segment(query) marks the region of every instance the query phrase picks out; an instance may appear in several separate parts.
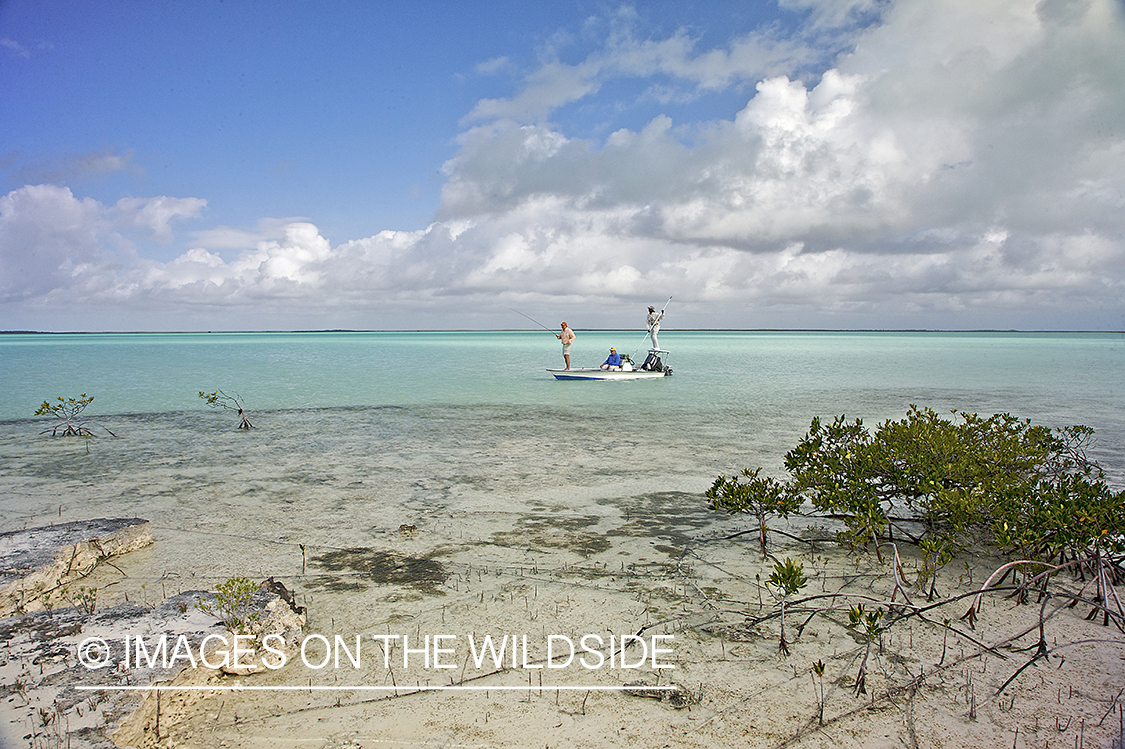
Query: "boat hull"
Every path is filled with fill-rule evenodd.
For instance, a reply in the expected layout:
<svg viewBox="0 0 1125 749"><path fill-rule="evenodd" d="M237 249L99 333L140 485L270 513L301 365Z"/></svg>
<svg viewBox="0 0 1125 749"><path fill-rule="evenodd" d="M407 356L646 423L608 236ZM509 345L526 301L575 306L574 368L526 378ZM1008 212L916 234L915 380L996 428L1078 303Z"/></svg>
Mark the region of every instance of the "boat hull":
<svg viewBox="0 0 1125 749"><path fill-rule="evenodd" d="M662 378L671 374L670 372L662 372L638 370L627 371L623 370L606 370L590 368L574 368L570 369L546 369L558 380L623 380L656 379Z"/></svg>

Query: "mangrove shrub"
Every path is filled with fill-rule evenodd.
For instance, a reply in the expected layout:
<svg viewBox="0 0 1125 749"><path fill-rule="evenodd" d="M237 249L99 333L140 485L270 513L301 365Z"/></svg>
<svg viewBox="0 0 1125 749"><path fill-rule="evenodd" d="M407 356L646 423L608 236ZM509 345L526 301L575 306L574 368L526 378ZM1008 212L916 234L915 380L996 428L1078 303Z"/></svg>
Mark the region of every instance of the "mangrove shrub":
<svg viewBox="0 0 1125 749"><path fill-rule="evenodd" d="M932 582L939 568L974 539L981 538L1011 552L1034 558L1103 558L1125 552L1125 492L1112 490L1105 482L1102 469L1085 454L1094 431L1082 425L1053 430L1004 413L987 417L954 411L948 419L927 408L911 407L903 420L888 420L871 431L861 421L840 416L825 424L814 418L806 435L783 457L788 479L761 478L760 468L743 470L744 481L719 477L707 493L711 509L751 513L758 519L762 546L765 542L765 516L793 514L806 501L818 515L839 519L844 525L838 539L853 548L873 544L878 555L880 542L897 538L918 543L923 555L922 580Z"/></svg>

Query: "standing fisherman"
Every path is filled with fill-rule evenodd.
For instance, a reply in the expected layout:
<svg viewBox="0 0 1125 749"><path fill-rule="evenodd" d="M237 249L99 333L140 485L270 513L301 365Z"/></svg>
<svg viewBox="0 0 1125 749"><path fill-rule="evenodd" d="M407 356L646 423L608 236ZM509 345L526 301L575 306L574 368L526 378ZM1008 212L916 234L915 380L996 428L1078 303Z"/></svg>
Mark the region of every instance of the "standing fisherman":
<svg viewBox="0 0 1125 749"><path fill-rule="evenodd" d="M664 316L664 311L657 313L654 306L649 305L648 310L647 322L649 332L651 337L652 349L659 350L657 336L659 331L660 323Z"/></svg>
<svg viewBox="0 0 1125 749"><path fill-rule="evenodd" d="M562 342L562 347L566 370L570 370L570 355L571 345L575 339L575 334L568 326L566 322L561 322L561 332L554 335Z"/></svg>

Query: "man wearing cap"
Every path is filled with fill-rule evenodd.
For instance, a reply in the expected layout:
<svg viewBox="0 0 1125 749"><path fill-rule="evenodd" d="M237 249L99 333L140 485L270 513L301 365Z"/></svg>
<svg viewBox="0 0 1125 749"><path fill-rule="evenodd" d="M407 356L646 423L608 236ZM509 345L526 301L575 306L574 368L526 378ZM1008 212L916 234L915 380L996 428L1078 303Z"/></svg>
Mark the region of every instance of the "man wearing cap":
<svg viewBox="0 0 1125 749"><path fill-rule="evenodd" d="M601 369L606 370L621 370L622 361L621 357L617 352L615 348L611 347L609 356L606 361L601 364Z"/></svg>
<svg viewBox="0 0 1125 749"><path fill-rule="evenodd" d="M660 322L664 316L663 312L657 313L654 306L649 305L648 310L647 322L649 332L651 337L652 349L659 350L657 336L660 326Z"/></svg>
<svg viewBox="0 0 1125 749"><path fill-rule="evenodd" d="M575 339L575 334L568 326L566 322L561 322L561 332L555 336L562 342L562 347L566 370L570 370L570 355L571 345Z"/></svg>

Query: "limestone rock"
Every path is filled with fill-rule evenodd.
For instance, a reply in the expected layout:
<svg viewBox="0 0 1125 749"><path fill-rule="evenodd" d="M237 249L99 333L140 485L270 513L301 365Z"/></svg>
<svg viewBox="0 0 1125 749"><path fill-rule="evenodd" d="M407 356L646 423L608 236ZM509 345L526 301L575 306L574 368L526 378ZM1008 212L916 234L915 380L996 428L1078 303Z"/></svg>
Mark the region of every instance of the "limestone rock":
<svg viewBox="0 0 1125 749"><path fill-rule="evenodd" d="M0 533L0 618L14 614L45 609L44 600L68 584L85 576L104 560L153 544L150 522L137 518L119 518L78 521L49 526ZM60 603L56 597L52 603Z"/></svg>

